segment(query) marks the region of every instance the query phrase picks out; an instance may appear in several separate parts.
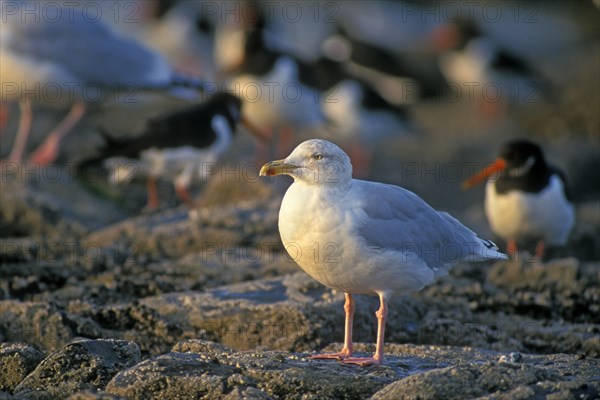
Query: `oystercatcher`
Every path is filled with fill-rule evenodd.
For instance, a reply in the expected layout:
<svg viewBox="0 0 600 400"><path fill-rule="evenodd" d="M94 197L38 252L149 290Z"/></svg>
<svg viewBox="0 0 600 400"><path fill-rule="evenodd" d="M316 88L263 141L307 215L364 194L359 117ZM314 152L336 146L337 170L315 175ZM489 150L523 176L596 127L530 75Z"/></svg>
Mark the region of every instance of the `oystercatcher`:
<svg viewBox="0 0 600 400"><path fill-rule="evenodd" d="M463 183L463 188L469 188L489 177L485 198L485 211L493 232L507 242L507 253L516 258L519 244L533 240L538 242L534 253L539 259L543 257L546 245L561 246L566 243L574 222L574 209L564 174L557 168L548 164L539 145L527 140L517 140L504 144L496 161Z"/></svg>
<svg viewBox="0 0 600 400"><path fill-rule="evenodd" d="M106 137L107 145L95 160L106 160L102 163L111 171L111 181L116 183L130 180L137 176L147 177L148 201L148 209L155 209L158 205L156 183L159 178L165 178L173 181L178 196L187 206L192 206L193 202L188 190L193 181L205 180L214 168L219 156L230 147L238 123L242 123L248 131L261 139L265 138L260 131L247 122L241 115L242 102L237 96L227 93L219 93L214 95L204 103L157 117L148 121L147 127L141 135L126 139L113 139ZM86 164L94 163L89 160Z"/></svg>

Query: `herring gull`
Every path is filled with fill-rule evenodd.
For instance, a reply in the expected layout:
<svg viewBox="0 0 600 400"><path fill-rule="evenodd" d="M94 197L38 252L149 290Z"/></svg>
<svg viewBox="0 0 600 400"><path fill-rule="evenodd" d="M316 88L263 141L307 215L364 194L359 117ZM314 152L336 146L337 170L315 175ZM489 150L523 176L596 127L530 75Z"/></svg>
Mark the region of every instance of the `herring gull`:
<svg viewBox="0 0 600 400"><path fill-rule="evenodd" d="M268 162L260 170L260 176L289 175L295 179L283 198L279 215L279 230L284 247L300 267L312 277L326 286L345 293L345 336L343 348L339 353L317 355L312 358L338 359L342 362L361 365L382 364L383 358L385 322L388 311L387 304L392 295L408 293L420 290L458 261L475 261L507 259L491 241L483 240L447 213L436 211L414 193L394 185L353 179L350 159L336 144L323 140L313 139L300 143L286 159ZM378 329L375 354L371 357L353 357L352 328L354 305L353 294L374 294L379 296L380 308L376 313Z"/></svg>

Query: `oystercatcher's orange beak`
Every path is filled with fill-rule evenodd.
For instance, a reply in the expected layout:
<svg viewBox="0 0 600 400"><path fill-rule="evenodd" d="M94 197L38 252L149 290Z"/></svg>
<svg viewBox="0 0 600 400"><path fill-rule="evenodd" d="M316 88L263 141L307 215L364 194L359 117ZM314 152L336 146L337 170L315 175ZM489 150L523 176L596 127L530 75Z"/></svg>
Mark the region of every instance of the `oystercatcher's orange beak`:
<svg viewBox="0 0 600 400"><path fill-rule="evenodd" d="M481 171L473 176L462 182L462 189L464 190L469 189L474 186L480 183L488 178L492 175L505 169L506 167L506 162L503 158L499 158L490 165L486 167Z"/></svg>

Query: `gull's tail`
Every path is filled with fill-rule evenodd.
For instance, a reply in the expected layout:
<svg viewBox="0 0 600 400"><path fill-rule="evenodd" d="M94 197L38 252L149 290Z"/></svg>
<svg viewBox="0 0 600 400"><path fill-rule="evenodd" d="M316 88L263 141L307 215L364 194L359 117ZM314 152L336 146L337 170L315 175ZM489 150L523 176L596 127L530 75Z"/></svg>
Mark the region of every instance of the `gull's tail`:
<svg viewBox="0 0 600 400"><path fill-rule="evenodd" d="M477 234L462 224L448 213L444 212L439 212L440 215L445 218L446 222L450 223L454 227L456 232L461 232L460 239L463 242L462 251L459 258L463 261L475 261L498 260L508 259L507 255L501 252L496 244L490 240L479 238Z"/></svg>

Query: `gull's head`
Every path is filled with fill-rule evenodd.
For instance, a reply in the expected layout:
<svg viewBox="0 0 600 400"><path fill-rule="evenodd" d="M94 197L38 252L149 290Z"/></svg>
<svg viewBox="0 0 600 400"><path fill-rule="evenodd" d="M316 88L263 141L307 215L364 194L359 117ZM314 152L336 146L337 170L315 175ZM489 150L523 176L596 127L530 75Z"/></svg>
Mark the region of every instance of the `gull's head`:
<svg viewBox="0 0 600 400"><path fill-rule="evenodd" d="M352 178L352 166L349 157L343 150L333 143L324 140L312 139L299 144L288 157L282 160L271 161L263 165L260 171L260 176L290 175L297 181L309 184L328 185L337 185L349 183Z"/></svg>

